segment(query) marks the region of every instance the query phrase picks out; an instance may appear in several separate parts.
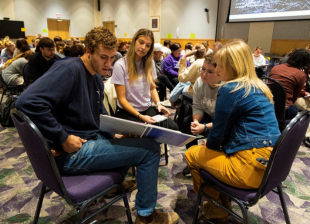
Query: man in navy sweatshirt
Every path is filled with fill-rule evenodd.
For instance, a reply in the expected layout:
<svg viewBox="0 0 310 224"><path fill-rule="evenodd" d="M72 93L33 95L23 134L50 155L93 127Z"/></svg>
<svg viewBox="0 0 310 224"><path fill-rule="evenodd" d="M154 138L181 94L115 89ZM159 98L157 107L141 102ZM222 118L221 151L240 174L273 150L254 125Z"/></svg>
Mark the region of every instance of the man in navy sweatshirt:
<svg viewBox="0 0 310 224"><path fill-rule="evenodd" d="M157 182L160 153L160 145L152 139L142 138L115 138L114 133L102 133L99 129L99 114L107 114L103 104L103 84L101 76L106 75L116 55L117 39L110 31L101 27L97 27L87 33L85 41L86 48L84 56L56 62L46 73L24 91L16 102L16 108L24 112L37 126L50 145L57 164L61 173L70 175L108 170L120 167L129 167L134 164L137 168L137 184L138 192L136 196L136 205L139 219L144 221L139 223L176 223L179 216L175 213L161 213L154 210L157 199Z"/></svg>

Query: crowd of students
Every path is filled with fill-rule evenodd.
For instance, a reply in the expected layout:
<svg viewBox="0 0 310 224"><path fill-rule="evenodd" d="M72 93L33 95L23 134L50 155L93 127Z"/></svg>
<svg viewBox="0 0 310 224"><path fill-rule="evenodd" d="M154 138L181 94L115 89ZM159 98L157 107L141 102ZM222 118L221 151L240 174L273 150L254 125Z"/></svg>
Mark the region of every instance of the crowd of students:
<svg viewBox="0 0 310 224"><path fill-rule="evenodd" d="M157 123L152 116L159 114L166 116L170 114L162 101L166 96L166 87L170 90L170 101L174 102L183 95L192 100L193 113L184 118L181 131L188 134L207 136L207 141L199 146L196 140L186 145L187 150L185 154L187 168L183 172L184 176L191 172L195 194L202 183L199 171L201 167L223 182L232 186L245 189L256 189L260 184L266 167L255 159L259 157L268 159L280 134L278 122L275 115L272 95L266 84L258 77L255 67L260 62L261 48L257 46L253 55L248 45L242 40L234 40L224 45L216 41L211 50L207 42L195 45L188 43L184 51L179 43L164 42L164 46L155 42L153 32L147 29L141 29L136 32L130 43L123 40L118 41L112 33L100 26L87 32L83 46L78 43L71 47L70 58L66 58L66 45L60 37L51 38L41 37L36 48L38 53L33 53L30 49L23 47L22 40L17 56L13 57L14 51L12 42L6 40L3 51L13 58L4 64L2 75L6 82L20 84L24 81L21 76L22 68L28 61L29 76L26 89L16 101L16 108L24 112L38 127L50 145L58 167L62 174L88 173L135 165L137 169L137 187L136 204L137 214L136 223L177 223L180 217L174 212L160 212L155 209L157 198L157 182L160 153L160 144L149 138L142 139L119 135L115 133L104 133L99 130L99 114L108 114L103 104L104 83L101 76L111 76L110 81L115 87L117 98L117 108L114 116L137 122ZM289 57L287 63L273 68L270 76L280 81L286 90L287 96L286 118L292 118L298 113L294 104L301 92L306 97L310 94L308 89L302 91L308 79L306 74L310 67L310 52L305 49L296 49ZM207 219L219 222L228 222L228 213L208 200L203 203L202 213ZM232 209L230 201L214 189L207 187L205 192L228 209ZM178 125L168 117L168 128L178 130ZM8 73L20 74L6 78Z"/></svg>

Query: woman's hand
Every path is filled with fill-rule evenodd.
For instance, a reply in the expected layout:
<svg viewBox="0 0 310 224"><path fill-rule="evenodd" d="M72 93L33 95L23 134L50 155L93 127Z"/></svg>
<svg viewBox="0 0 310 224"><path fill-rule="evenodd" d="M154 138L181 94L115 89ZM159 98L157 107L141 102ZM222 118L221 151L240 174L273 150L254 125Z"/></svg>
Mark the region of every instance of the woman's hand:
<svg viewBox="0 0 310 224"><path fill-rule="evenodd" d="M156 120L153 118L147 115L142 115L142 113L139 117L139 119L145 122L153 124L154 123L156 123Z"/></svg>
<svg viewBox="0 0 310 224"><path fill-rule="evenodd" d="M159 103L157 107L159 108L157 108L159 112L162 112L164 116L169 117L167 116L171 114L170 113L167 108L160 104Z"/></svg>
<svg viewBox="0 0 310 224"><path fill-rule="evenodd" d="M204 124L201 124L196 121L195 121L191 123L191 131L193 134L194 135L198 135L204 131L205 129L205 128Z"/></svg>

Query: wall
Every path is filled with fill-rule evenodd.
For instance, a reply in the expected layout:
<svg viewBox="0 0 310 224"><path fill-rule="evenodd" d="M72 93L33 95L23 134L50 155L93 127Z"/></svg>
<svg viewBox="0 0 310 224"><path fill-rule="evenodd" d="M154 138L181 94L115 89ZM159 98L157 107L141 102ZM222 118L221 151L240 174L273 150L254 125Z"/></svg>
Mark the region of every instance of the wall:
<svg viewBox="0 0 310 224"><path fill-rule="evenodd" d="M248 39L249 29L249 27L250 23L226 23L229 8L229 4L230 0L219 0L220 2L219 12L219 17L217 35L217 39L232 39L236 38L243 39Z"/></svg>
<svg viewBox="0 0 310 224"><path fill-rule="evenodd" d="M115 29L115 34L117 38L129 37L133 37L134 33L138 30L142 28L149 28L149 0L101 0L101 21L115 21L116 28Z"/></svg>
<svg viewBox="0 0 310 224"><path fill-rule="evenodd" d="M215 37L217 10L218 0L197 0L193 1L185 0L162 0L161 19L161 38L166 38L168 33L172 33L172 38L189 38L190 33L194 33L198 39L214 39ZM205 7L209 9L208 13L204 12ZM177 35L177 27L179 27L179 35Z"/></svg>
<svg viewBox="0 0 310 224"><path fill-rule="evenodd" d="M12 0L1 0L0 7L0 20L4 19L3 18L3 17L7 17L11 19L9 20L16 20L15 18L14 5L14 1Z"/></svg>
<svg viewBox="0 0 310 224"><path fill-rule="evenodd" d="M61 13L61 18L70 20L70 36L77 37L81 37L85 35L90 29L94 27L94 0L39 0L41 1L33 0L14 0L15 19L20 20L25 22L26 34L28 36L34 36L41 32L44 37L48 35L42 33L42 29L47 29L47 18L56 18L56 13Z"/></svg>

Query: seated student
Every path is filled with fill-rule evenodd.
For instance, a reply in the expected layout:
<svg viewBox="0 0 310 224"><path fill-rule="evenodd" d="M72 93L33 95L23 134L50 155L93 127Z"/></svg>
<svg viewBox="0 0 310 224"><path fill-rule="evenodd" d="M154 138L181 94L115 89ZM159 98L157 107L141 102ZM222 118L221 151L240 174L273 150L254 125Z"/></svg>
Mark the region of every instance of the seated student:
<svg viewBox="0 0 310 224"><path fill-rule="evenodd" d="M26 89L16 102L16 108L24 112L36 125L48 141L60 172L65 175L70 175L96 172L137 165L137 185L138 191L136 196L135 205L137 212L136 224L144 224L148 223L157 224L176 224L179 218L175 212L160 212L156 210L158 169L160 156L160 146L156 141L146 138L112 138L118 136L111 133L104 133L99 130L99 114L106 113L103 103L103 91L104 87L101 76L105 75L114 59L116 53L117 39L110 31L101 27L97 27L88 32L85 39L86 52L81 58L75 57L57 62L46 74Z"/></svg>
<svg viewBox="0 0 310 224"><path fill-rule="evenodd" d="M227 82L221 86L218 92L213 123L206 125L210 130L207 141L206 146L193 146L186 151L185 156L193 180L194 192L198 193L199 188L203 181L199 173L200 169L204 169L221 181L227 184L238 188L247 189L254 189L258 188L262 180L266 167L255 159L259 157L269 159L273 148L280 134L277 120L275 115L272 94L267 86L256 75L250 49L246 43L236 40L225 45L215 53L215 60L217 65L216 71L221 81ZM228 221L228 213L208 200L203 203L202 213L206 219L218 222L224 222ZM231 204L228 198L209 186L206 186L204 192L228 209L232 209Z"/></svg>
<svg viewBox="0 0 310 224"><path fill-rule="evenodd" d="M182 132L189 134L197 135L201 134L207 136L208 131L207 128L208 123L212 122L214 115L215 107L216 103L217 95L219 88L220 79L215 70L216 65L213 52L205 56L203 65L200 69L201 77L199 77L195 83L193 90L193 95L192 116L185 117L184 121L182 125ZM198 144L197 139L185 145L187 149L194 145ZM183 171L183 175L187 177L190 173L187 166Z"/></svg>
<svg viewBox="0 0 310 224"><path fill-rule="evenodd" d="M2 43L5 48L2 49L1 54L2 61L1 62L2 64L6 63L6 61L13 58L13 56L15 49L15 44L10 40L8 36L6 37L5 37L3 41L2 42Z"/></svg>
<svg viewBox="0 0 310 224"><path fill-rule="evenodd" d="M38 46L40 50L40 51L34 54L30 57L28 66L29 78L28 76L29 83L25 83L27 87L28 86L34 82L44 74L54 63L56 59L60 59L59 55L55 55L55 48L53 40L47 37L44 37L40 39Z"/></svg>
<svg viewBox="0 0 310 224"><path fill-rule="evenodd" d="M24 79L22 75L24 66L28 63L30 56L34 53L30 50L29 50L25 52L21 54L20 54L12 59L8 60L3 67L2 76L7 85L21 85L24 83Z"/></svg>
<svg viewBox="0 0 310 224"><path fill-rule="evenodd" d="M185 45L185 49L183 51L182 49L181 55L188 55L190 56L186 56L188 57L186 58L190 63L191 64L195 62L195 58L194 55L189 55L190 52L191 53L193 49L194 51L194 47L190 42Z"/></svg>
<svg viewBox="0 0 310 224"><path fill-rule="evenodd" d="M164 74L168 77L171 83L175 86L177 85L179 81L178 80L179 62L183 55L181 55L181 50L182 52L181 45L178 43L173 43L170 47L172 53L165 57L163 65L163 70ZM188 68L190 65L190 63L187 61L186 63Z"/></svg>
<svg viewBox="0 0 310 224"><path fill-rule="evenodd" d="M270 77L280 82L284 88L286 93L286 102L285 119L291 119L295 117L298 113L298 109L295 103L297 99L300 95L306 83L307 77L304 71L310 68L310 52L305 49L295 49L290 55L287 63L275 66L270 72Z"/></svg>
<svg viewBox="0 0 310 224"><path fill-rule="evenodd" d="M202 43L205 47L206 51L205 50L205 55L213 53L213 51L210 47L209 49L209 43L210 42L206 41Z"/></svg>
<svg viewBox="0 0 310 224"><path fill-rule="evenodd" d="M205 49L204 45L200 44L197 44L193 52L195 58L195 62L188 67L187 66L187 55L184 55L180 60L179 64L178 79L179 83L177 84L173 90L170 95L170 100L172 104L177 101L179 97L181 94L191 99L192 99L193 93L193 87L196 81L200 76L200 69L202 66L204 61Z"/></svg>
<svg viewBox="0 0 310 224"><path fill-rule="evenodd" d="M222 46L223 46L221 42L218 41L216 42L212 45L212 50L214 54L217 50L218 50L222 48Z"/></svg>
<svg viewBox="0 0 310 224"><path fill-rule="evenodd" d="M56 46L56 52L55 54L59 56L61 58L65 58L66 56L64 54L65 43L63 42L61 42L57 41ZM55 41L55 38L54 39Z"/></svg>
<svg viewBox="0 0 310 224"><path fill-rule="evenodd" d="M152 124L156 123L155 119L151 117L161 112L166 116L168 116L169 112L165 107L160 104L159 97L157 92L155 83L156 75L156 70L153 58L154 38L152 31L145 29L139 29L134 36L129 50L126 57L119 60L115 63L111 83L115 85L118 100L117 101L118 108L115 115L117 117L138 122L146 122ZM168 117L168 128L177 130L178 126ZM151 106L151 99L157 106L157 112L156 108Z"/></svg>
<svg viewBox="0 0 310 224"><path fill-rule="evenodd" d="M119 41L118 46L118 52L121 53L122 56L125 56L127 52L128 44L126 40L119 40L118 43Z"/></svg>
<svg viewBox="0 0 310 224"><path fill-rule="evenodd" d="M85 52L84 46L79 44L76 44L72 46L70 50L70 57L80 57L84 55L84 50Z"/></svg>
<svg viewBox="0 0 310 224"><path fill-rule="evenodd" d="M170 40L165 40L163 44L163 55L162 59L167 56L171 54L170 45L171 47L172 41Z"/></svg>
<svg viewBox="0 0 310 224"><path fill-rule="evenodd" d="M161 67L162 60L161 60L163 53L163 46L159 43L155 43L154 46L154 59L156 68L157 78L155 81L156 85L157 85L158 93L160 101L164 101L166 96L166 88L168 88L171 92L174 88L174 87L166 75L163 74ZM162 105L167 106L164 104L168 102L167 101L165 102L161 102ZM171 104L169 105L168 103L168 106L171 106Z"/></svg>
<svg viewBox="0 0 310 224"><path fill-rule="evenodd" d="M259 46L258 46L254 49L254 53L252 55L254 63L256 73L259 78L263 77L264 75L264 71L266 70L266 66L260 66L266 64L266 61L264 57L261 53L262 52L262 48Z"/></svg>
<svg viewBox="0 0 310 224"><path fill-rule="evenodd" d="M16 42L16 45L15 50L13 56L13 58L20 54L25 52L31 49L30 48L30 47L27 41L25 41L27 40L23 38L19 38Z"/></svg>

